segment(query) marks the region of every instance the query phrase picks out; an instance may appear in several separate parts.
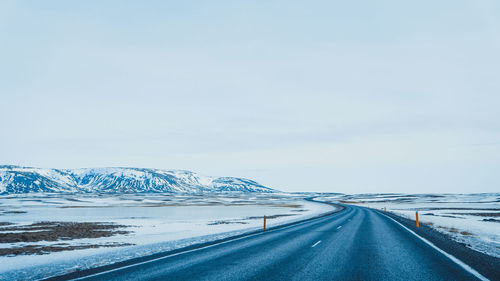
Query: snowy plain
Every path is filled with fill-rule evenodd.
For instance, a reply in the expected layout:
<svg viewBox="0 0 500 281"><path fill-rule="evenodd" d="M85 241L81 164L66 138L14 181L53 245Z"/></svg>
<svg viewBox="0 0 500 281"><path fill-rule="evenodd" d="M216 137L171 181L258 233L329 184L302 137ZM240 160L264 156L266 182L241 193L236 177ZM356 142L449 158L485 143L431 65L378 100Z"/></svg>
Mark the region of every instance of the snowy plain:
<svg viewBox="0 0 500 281"><path fill-rule="evenodd" d="M380 210L385 209L389 212L414 220L419 212L419 221L439 231L448 235L454 240L464 244L470 248L495 257L500 257L500 193L482 193L480 194L367 194L326 196L318 199L327 201L357 205Z"/></svg>
<svg viewBox="0 0 500 281"><path fill-rule="evenodd" d="M30 246L55 246L63 244L69 246L107 245L115 243L125 243L134 245L116 247L103 247L32 254L5 255L0 257L0 280L41 279L74 271L114 263L120 261L184 247L193 244L212 241L262 228L264 215L268 217L267 223L269 227L313 217L335 210L333 206L306 201L303 195L247 193L228 193L191 195L153 194L58 194L36 193L27 195L10 195L0 196L0 223L10 223L9 227L26 227L39 222L61 222L112 223L122 226L119 230L123 230L128 232L107 237L67 239L55 241L0 243L0 249L19 248ZM12 230L3 230L0 226L0 235L17 232Z"/></svg>

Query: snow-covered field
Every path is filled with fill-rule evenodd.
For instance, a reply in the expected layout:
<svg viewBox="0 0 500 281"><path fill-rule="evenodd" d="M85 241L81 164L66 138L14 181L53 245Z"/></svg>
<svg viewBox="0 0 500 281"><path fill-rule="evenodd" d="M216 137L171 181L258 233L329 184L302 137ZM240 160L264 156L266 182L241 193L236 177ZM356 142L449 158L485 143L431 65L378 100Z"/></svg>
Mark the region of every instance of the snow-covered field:
<svg viewBox="0 0 500 281"><path fill-rule="evenodd" d="M368 207L381 210L385 208L391 212L414 220L417 210L419 214L419 221L449 235L457 241L463 243L473 249L493 256L500 257L500 193L490 193L488 194L369 194L347 195L337 195L324 197L325 200Z"/></svg>
<svg viewBox="0 0 500 281"><path fill-rule="evenodd" d="M97 266L186 246L191 244L210 241L262 228L264 214L268 217L267 223L268 227L316 216L334 210L332 206L305 201L301 195L291 196L287 194L230 193L196 195L148 194L132 195L76 194L72 195L48 194L10 195L0 196L0 254L0 280L23 279L37 279ZM87 237L72 237L75 225L91 234ZM110 229L89 230L88 227L98 223L111 224ZM59 232L56 240L44 238L61 229L65 231L64 238ZM34 248L38 249L38 254L26 250ZM36 233L46 233L42 238L37 238Z"/></svg>

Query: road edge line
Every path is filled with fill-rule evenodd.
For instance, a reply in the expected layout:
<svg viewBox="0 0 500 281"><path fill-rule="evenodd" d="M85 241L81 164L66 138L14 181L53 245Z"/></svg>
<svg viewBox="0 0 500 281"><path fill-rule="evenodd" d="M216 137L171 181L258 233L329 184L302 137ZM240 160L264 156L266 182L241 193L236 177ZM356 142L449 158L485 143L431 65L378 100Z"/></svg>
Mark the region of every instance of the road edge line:
<svg viewBox="0 0 500 281"><path fill-rule="evenodd" d="M385 214L381 214L395 222L403 228L414 235L433 248L439 252L470 273L479 279L485 281L490 281L489 279L485 277L476 270L459 259L452 255L446 252L428 240L419 235L399 222L393 218Z"/></svg>

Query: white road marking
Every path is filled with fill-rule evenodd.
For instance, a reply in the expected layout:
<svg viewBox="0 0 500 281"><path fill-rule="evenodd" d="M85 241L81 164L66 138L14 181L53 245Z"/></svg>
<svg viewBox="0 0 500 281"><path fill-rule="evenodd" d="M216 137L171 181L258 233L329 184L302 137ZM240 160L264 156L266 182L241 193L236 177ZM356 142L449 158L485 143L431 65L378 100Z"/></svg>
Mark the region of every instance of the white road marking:
<svg viewBox="0 0 500 281"><path fill-rule="evenodd" d="M343 226L338 226L337 229L339 229Z"/></svg>
<svg viewBox="0 0 500 281"><path fill-rule="evenodd" d="M312 244L312 248L316 246L320 243L321 243L321 240L320 240L317 242L313 245Z"/></svg>
<svg viewBox="0 0 500 281"><path fill-rule="evenodd" d="M489 280L471 267L452 255L439 248L436 246L431 242L424 238L420 236L416 233L403 225L394 219L384 214L381 214L392 220L398 224L403 228L414 235L433 248L460 266L465 270L467 271L479 279L485 281L489 281Z"/></svg>

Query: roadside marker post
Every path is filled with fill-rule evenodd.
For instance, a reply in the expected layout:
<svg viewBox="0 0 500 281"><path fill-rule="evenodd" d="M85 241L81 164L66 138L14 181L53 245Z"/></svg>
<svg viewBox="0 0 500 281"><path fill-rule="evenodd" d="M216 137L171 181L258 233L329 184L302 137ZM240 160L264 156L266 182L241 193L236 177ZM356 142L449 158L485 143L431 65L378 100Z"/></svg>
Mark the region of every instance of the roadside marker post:
<svg viewBox="0 0 500 281"><path fill-rule="evenodd" d="M419 218L418 211L416 211L416 227L419 228Z"/></svg>
<svg viewBox="0 0 500 281"><path fill-rule="evenodd" d="M263 229L265 232L266 228L266 217L264 214L263 221Z"/></svg>

